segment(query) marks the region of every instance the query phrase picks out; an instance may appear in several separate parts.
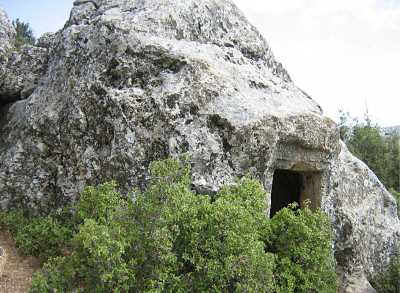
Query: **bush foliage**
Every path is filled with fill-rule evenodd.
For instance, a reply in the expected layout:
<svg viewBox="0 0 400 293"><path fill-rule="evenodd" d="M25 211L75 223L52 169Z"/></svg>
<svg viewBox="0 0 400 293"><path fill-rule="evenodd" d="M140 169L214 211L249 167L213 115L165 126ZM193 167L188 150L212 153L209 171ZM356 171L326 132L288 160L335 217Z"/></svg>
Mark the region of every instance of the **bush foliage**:
<svg viewBox="0 0 400 293"><path fill-rule="evenodd" d="M329 257L332 248L330 240L331 238L331 230L326 228L330 226L328 218L320 211L312 212L309 208L301 209L296 209L294 205L292 209L288 208L282 210L272 218L270 225L271 227L271 233L268 242L269 246L269 250L277 255L277 292L336 292L334 285L336 281L336 276L332 269L335 266L333 258Z"/></svg>
<svg viewBox="0 0 400 293"><path fill-rule="evenodd" d="M301 209L290 207L283 209L271 219L266 217L265 193L260 182L246 178L237 181L237 185L225 187L215 196L197 195L190 190L190 170L187 163L169 159L151 164L151 182L144 192L135 191L128 196L122 196L116 190L116 184L112 182L95 187L87 187L78 202L45 218L29 221L19 220L22 228L14 232L21 248L24 252L42 257L47 260L41 273L35 275L30 292L48 292L54 289L59 292L156 292L336 292L335 266L331 250L332 233L328 218L320 211L312 212L309 208ZM8 220L6 226L14 229Z"/></svg>

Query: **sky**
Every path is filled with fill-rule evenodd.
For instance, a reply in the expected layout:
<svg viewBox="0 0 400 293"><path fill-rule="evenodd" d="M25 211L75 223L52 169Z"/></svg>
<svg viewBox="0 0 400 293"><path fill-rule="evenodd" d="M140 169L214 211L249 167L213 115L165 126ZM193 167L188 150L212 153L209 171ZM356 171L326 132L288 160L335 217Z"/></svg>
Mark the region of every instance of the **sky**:
<svg viewBox="0 0 400 293"><path fill-rule="evenodd" d="M288 71L295 83L312 97L322 106L325 114L337 120L339 109L350 112L353 116L364 117L367 108L373 120L384 126L400 125L400 0L250 0L233 0L255 26L259 29L270 45L275 55ZM73 0L0 0L0 4L8 13L12 19L18 18L31 24L37 37L46 31L55 31L62 28L69 15Z"/></svg>

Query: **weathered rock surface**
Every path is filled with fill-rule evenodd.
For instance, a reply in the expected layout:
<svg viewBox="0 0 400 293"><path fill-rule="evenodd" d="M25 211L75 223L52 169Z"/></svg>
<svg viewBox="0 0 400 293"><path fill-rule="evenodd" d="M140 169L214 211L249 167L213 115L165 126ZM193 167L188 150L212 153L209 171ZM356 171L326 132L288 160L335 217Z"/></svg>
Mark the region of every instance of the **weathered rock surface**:
<svg viewBox="0 0 400 293"><path fill-rule="evenodd" d="M14 28L5 11L0 7L0 55L2 55L6 53L9 49L11 49L13 41L14 38L16 33Z"/></svg>
<svg viewBox="0 0 400 293"><path fill-rule="evenodd" d="M2 207L25 206L38 211L46 211L75 198L85 185L98 183L111 179L117 180L123 190L146 183L148 166L151 161L188 152L192 157L193 187L201 192L214 192L223 184L232 182L234 177L250 172L262 180L267 191L271 193L274 169L292 170L320 178L312 196L313 205L320 206L332 217L336 233L335 252L344 280L353 277L356 272L367 278L386 264L395 247L395 242L399 237L400 225L396 213L396 204L376 177L367 167L353 157L340 142L336 124L324 116L318 104L293 84L287 72L274 57L266 41L230 1L158 0L77 0L74 4L70 19L61 31L38 41L39 47L27 53L38 65L28 83L7 83L7 87L22 94L25 84L33 85L27 93L27 99L10 104L0 110L0 203ZM15 70L10 66L5 77L12 80ZM33 52L40 52L36 58Z"/></svg>
<svg viewBox="0 0 400 293"><path fill-rule="evenodd" d="M47 57L47 49L27 45L17 50L13 49L14 39L16 34L15 30L4 11L0 7L0 106L23 99L29 96L37 86L40 77L44 75L46 71Z"/></svg>
<svg viewBox="0 0 400 293"><path fill-rule="evenodd" d="M346 146L342 144L339 157L331 164L330 191L324 200L323 208L331 216L336 235L335 244L335 256L342 278L352 280L353 283L358 283L354 280L360 280L360 284L364 283L365 277L360 272L365 273L369 277L385 268L399 240L399 224L397 218L396 201L380 182L373 172L362 162L356 158L347 150ZM370 292L361 290L352 292Z"/></svg>
<svg viewBox="0 0 400 293"><path fill-rule="evenodd" d="M40 78L45 74L47 62L47 49L28 45L25 45L17 51L11 52L6 63L4 63L0 83L0 105L24 99L31 95L34 90L37 86Z"/></svg>
<svg viewBox="0 0 400 293"><path fill-rule="evenodd" d="M9 19L5 11L0 7L0 87L5 77L6 65L8 61L8 56L10 51L13 46L13 44L16 32ZM0 93L0 104L3 104L3 99Z"/></svg>
<svg viewBox="0 0 400 293"><path fill-rule="evenodd" d="M371 285L362 272L357 272L347 279L347 282L344 287L343 290L344 293L377 293L377 292Z"/></svg>

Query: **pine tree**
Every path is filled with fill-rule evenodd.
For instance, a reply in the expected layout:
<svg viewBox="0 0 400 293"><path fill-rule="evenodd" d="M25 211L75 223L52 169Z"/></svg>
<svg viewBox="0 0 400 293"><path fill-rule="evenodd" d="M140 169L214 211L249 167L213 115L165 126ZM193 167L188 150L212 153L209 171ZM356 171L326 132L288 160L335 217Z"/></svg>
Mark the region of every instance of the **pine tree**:
<svg viewBox="0 0 400 293"><path fill-rule="evenodd" d="M21 21L18 18L12 22L13 25L16 31L15 47L18 48L26 44L33 45L35 44L36 39L35 39L33 31L28 23Z"/></svg>

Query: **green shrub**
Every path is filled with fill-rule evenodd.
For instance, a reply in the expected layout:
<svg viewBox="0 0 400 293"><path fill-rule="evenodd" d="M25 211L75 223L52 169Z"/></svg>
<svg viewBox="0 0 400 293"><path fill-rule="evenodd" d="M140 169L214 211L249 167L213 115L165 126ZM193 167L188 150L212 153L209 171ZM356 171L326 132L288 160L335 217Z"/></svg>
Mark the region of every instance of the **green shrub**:
<svg viewBox="0 0 400 293"><path fill-rule="evenodd" d="M30 223L32 217L29 214L29 213L23 210L17 209L11 209L13 210L5 211L1 211L0 214L0 226L4 229L6 229L15 237L20 230Z"/></svg>
<svg viewBox="0 0 400 293"><path fill-rule="evenodd" d="M73 234L68 253L49 260L41 273L35 276L31 292L46 292L51 288L61 292L79 291L88 292L287 292L336 292L335 270L331 247L332 236L328 218L320 211L284 209L270 219L266 217L266 195L260 183L248 178L239 179L234 186L225 187L214 196L197 195L190 190L190 169L188 163L169 159L151 164L151 182L144 192L134 191L134 201L118 194L115 183L108 183L95 187L88 187L82 194L80 201L66 212L57 212L46 220L44 228L52 232L55 239L63 239L62 234L53 233L61 222L58 218L65 219L65 224ZM51 247L56 247L59 242L55 241ZM39 231L38 238L44 237Z"/></svg>
<svg viewBox="0 0 400 293"><path fill-rule="evenodd" d="M44 259L55 256L60 255L62 251L68 244L72 236L72 231L65 227L60 225L58 222L51 217L47 217L43 218L37 218L32 220L32 221L21 228L19 230L15 237L16 244L20 251L25 254L40 257Z"/></svg>
<svg viewBox="0 0 400 293"><path fill-rule="evenodd" d="M289 207L281 210L271 219L271 233L268 238L269 250L277 255L277 270L274 272L277 280L277 292L287 293L294 292L336 292L336 285L335 262L332 253L331 241L332 237L332 231L328 217L320 211L312 212L307 206L302 209L298 209L295 204Z"/></svg>
<svg viewBox="0 0 400 293"><path fill-rule="evenodd" d="M391 261L388 269L384 272L378 275L372 280L371 284L378 292L383 293L400 293L400 257L398 253Z"/></svg>
<svg viewBox="0 0 400 293"><path fill-rule="evenodd" d="M237 290L265 291L273 288L272 271L274 264L274 255L264 253L265 244L261 241L261 228L267 220L265 216L265 195L259 183L245 179L239 182L237 187L223 189L214 201L208 196L199 196L190 191L189 169L187 164L180 165L177 161L168 160L151 164L153 182L143 194L138 193L133 208L134 219L139 232L138 242L131 246L129 256L136 261L137 270L135 291L145 291L149 290L187 292L221 291L225 292ZM249 198L253 190L255 200ZM259 217L263 220L258 222Z"/></svg>
<svg viewBox="0 0 400 293"><path fill-rule="evenodd" d="M32 280L32 282L30 292L33 293L38 293L51 292L51 289L57 287L50 287L46 278L42 273L38 273L36 274L35 274Z"/></svg>
<svg viewBox="0 0 400 293"><path fill-rule="evenodd" d="M69 239L71 239L73 234L71 230L67 227L58 223L56 219L50 216L46 217L33 217L26 211L15 209L12 210L0 212L0 226L4 229L8 230L14 238L19 251L24 254L39 257L45 260L53 256L61 254L63 249L67 246Z"/></svg>
<svg viewBox="0 0 400 293"><path fill-rule="evenodd" d="M89 292L110 292L118 289L125 292L133 287L135 272L133 272L124 258L124 255L129 244L125 237L123 230L118 227L112 227L99 224L91 219L87 219L81 227L79 233L74 237L75 247L72 257L72 262L76 268L81 268L76 273L79 279L85 280L85 289Z"/></svg>
<svg viewBox="0 0 400 293"><path fill-rule="evenodd" d="M180 290L198 292L217 290L225 292L234 291L270 291L273 287L272 275L274 264L274 256L263 251L265 246L261 239L261 229L267 220L265 216L265 208L261 208L260 202L264 202L265 196L259 183L245 179L239 182L236 188L225 188L212 203L210 197L200 196L190 193L185 177L182 182L169 187L164 194L168 195L163 205L157 204L161 210L160 221L165 221L161 228L167 227L165 236L172 235L165 244L166 249L171 242L172 246L168 252L171 257L169 275L166 282L162 282L166 290ZM255 199L250 200L248 190L253 190ZM157 194L145 194L145 199ZM260 217L262 215L261 223L257 221Z"/></svg>
<svg viewBox="0 0 400 293"><path fill-rule="evenodd" d="M34 275L31 286L30 293L59 292L73 292L75 289L80 287L80 285L76 278L76 273L77 269L73 265L72 258L62 257L56 257L48 260L44 265L41 272Z"/></svg>
<svg viewBox="0 0 400 293"><path fill-rule="evenodd" d="M77 224L83 223L84 220L88 219L92 219L100 223L106 223L113 220L111 219L115 213L123 204L124 200L120 194L116 190L117 184L114 182L109 182L96 187L86 187L82 193L79 201L76 206L76 210L75 212L76 220L75 218Z"/></svg>

